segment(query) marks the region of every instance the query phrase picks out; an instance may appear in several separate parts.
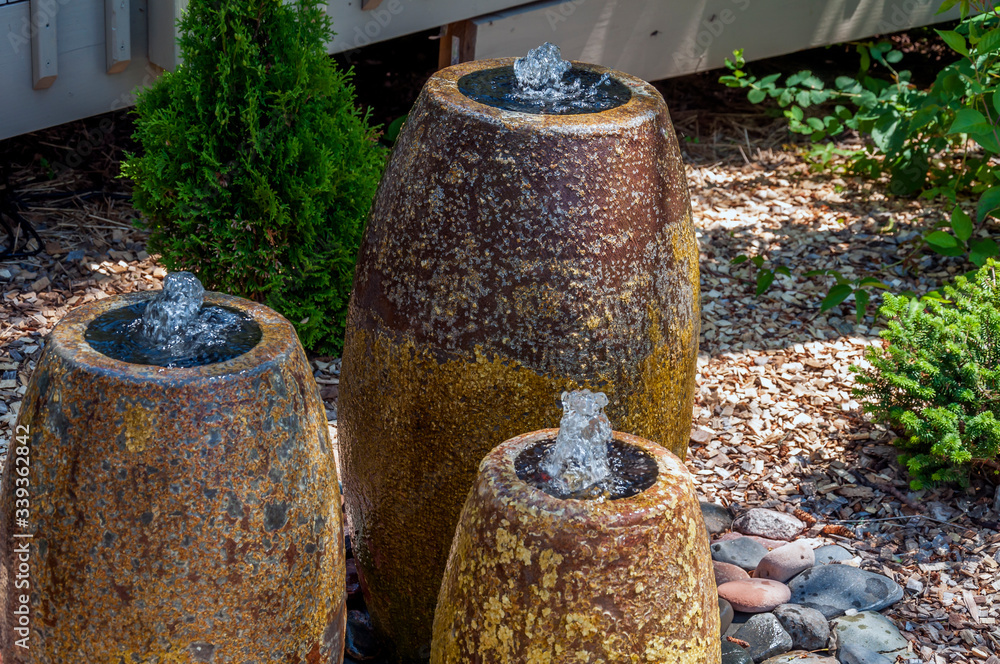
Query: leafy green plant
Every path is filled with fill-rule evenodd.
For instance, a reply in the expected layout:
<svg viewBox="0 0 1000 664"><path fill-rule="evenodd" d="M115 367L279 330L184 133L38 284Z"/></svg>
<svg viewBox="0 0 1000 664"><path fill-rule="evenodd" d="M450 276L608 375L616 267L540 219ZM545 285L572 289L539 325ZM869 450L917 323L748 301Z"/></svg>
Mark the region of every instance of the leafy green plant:
<svg viewBox="0 0 1000 664"><path fill-rule="evenodd" d="M306 349L336 353L342 345L346 307L363 226L385 160L367 116L357 110L348 74L340 71L324 51L332 30L321 0L228 0L192 0L180 24L182 64L138 96L135 137L145 150L128 158L122 173L134 181L134 202L150 232L150 245L171 269L192 269L207 286L264 302L290 319Z"/></svg>
<svg viewBox="0 0 1000 664"><path fill-rule="evenodd" d="M886 41L857 43L855 48L860 60L856 76L840 76L831 84L806 70L786 76L775 74L759 78L746 71L742 51L734 51L734 59L725 61L730 72L719 79L725 85L746 90L749 101L756 104L768 102L787 119L790 132L807 135L813 143L810 155L816 166L830 168L835 156L846 157L846 171L871 177L888 176L890 192L899 195L943 196L956 205L950 223L927 229L921 246L947 256L963 256L977 266L1000 254L999 244L987 235L986 221L1000 209L1000 178L993 162L1000 154L1000 7L971 0L945 0L938 13L960 6L961 21L955 29L935 31L957 58L940 69L929 88L921 89L912 83L912 72L902 68L903 54ZM842 150L826 139L838 136L850 128L869 139L863 150ZM977 219L968 218L958 205L958 197L978 197Z"/></svg>
<svg viewBox="0 0 1000 664"><path fill-rule="evenodd" d="M928 483L945 482L967 483L970 470L977 467L1000 471L1000 286L996 273L997 263L991 259L972 278L958 277L953 286L944 286L943 296L918 299L887 295L880 312L889 320L883 335L885 348L871 346L865 354L870 368L851 367L858 377L854 395L863 400L865 412L903 434L895 442L903 451L900 458L913 477L912 486L916 490Z"/></svg>
<svg viewBox="0 0 1000 664"><path fill-rule="evenodd" d="M758 297L768 290L773 283L777 274L781 274L791 277L791 272L787 266L779 265L772 267L767 266L768 260L759 255L751 257L742 254L732 259L731 264L737 266L748 262L756 268L756 289L755 296Z"/></svg>
<svg viewBox="0 0 1000 664"><path fill-rule="evenodd" d="M875 277L862 277L850 279L842 275L839 271L833 269L811 270L804 273L805 277L829 276L834 278L834 283L822 301L820 307L821 312L827 311L840 304L853 295L855 299L856 322L862 323L870 300L870 292L872 288L883 289L890 288Z"/></svg>

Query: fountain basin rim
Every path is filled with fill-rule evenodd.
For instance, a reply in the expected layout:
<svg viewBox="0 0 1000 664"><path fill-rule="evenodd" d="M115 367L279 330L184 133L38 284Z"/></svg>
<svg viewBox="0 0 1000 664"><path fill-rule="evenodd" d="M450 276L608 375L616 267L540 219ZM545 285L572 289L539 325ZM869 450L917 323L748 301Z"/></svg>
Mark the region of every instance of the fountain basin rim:
<svg viewBox="0 0 1000 664"><path fill-rule="evenodd" d="M515 126L519 125L559 133L617 133L625 126L639 126L650 116L659 114L662 110L662 98L658 91L646 81L626 73L596 64L574 61L570 61L574 68L599 74L610 73L612 78L627 88L631 94L630 99L620 106L602 111L566 115L529 113L504 109L484 104L469 97L459 90L458 82L462 77L476 72L512 66L516 58L500 58L479 60L453 65L439 71L428 80L423 93L431 97L438 103L460 113L478 116L500 124Z"/></svg>
<svg viewBox="0 0 1000 664"><path fill-rule="evenodd" d="M260 327L261 339L253 348L238 356L225 361L192 367L176 368L130 363L107 356L93 348L85 339L87 329L91 322L105 313L151 299L158 291L145 291L121 295L85 304L71 310L47 337L45 352L56 352L74 368L100 374L117 375L123 379L164 384L181 383L188 385L193 381L203 380L211 381L236 374L242 375L266 370L297 350L298 342L294 329L284 317L264 305L231 295L208 291L204 295L204 303L234 309L250 317Z"/></svg>
<svg viewBox="0 0 1000 664"><path fill-rule="evenodd" d="M519 454L542 441L553 438L558 434L558 429L542 429L509 439L492 450L481 462L475 491L492 493L494 499L512 506L519 512L528 511L537 517L557 519L570 527L629 528L658 517L677 513L677 505L687 499L686 484L691 482L690 473L679 458L658 444L628 433L615 431L611 434L617 442L637 448L653 458L657 466L657 476L653 485L634 496L612 500L559 499L517 476L515 462Z"/></svg>

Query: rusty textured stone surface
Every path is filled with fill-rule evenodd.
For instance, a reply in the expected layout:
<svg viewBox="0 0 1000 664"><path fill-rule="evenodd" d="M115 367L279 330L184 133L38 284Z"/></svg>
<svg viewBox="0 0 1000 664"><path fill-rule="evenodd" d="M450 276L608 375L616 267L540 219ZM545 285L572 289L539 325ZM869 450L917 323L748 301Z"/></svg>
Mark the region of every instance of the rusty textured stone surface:
<svg viewBox="0 0 1000 664"><path fill-rule="evenodd" d="M634 497L611 501L560 500L517 478L514 463L518 454L542 440L556 437L556 428L518 436L497 447L484 460L463 509L451 549L437 605L433 631L432 664L455 664L653 662L660 664L718 664L721 657L719 647L719 612L708 538L690 475L678 458L661 447L635 436L615 432L616 439L644 450L657 460L658 474L655 485Z"/></svg>
<svg viewBox="0 0 1000 664"><path fill-rule="evenodd" d="M521 432L558 424L558 395L565 389L588 388L607 392L612 425L661 443L683 457L689 433L699 326L698 257L683 166L665 104L655 89L637 78L615 74L632 91L630 102L606 112L565 116L531 115L487 107L459 93L455 81L469 71L512 63L494 60L458 65L438 72L425 86L400 137L378 191L361 250L348 318L340 396L340 420L347 505L368 604L378 631L394 641L402 658L428 655L433 609L455 524L481 458L498 443Z"/></svg>
<svg viewBox="0 0 1000 664"><path fill-rule="evenodd" d="M72 310L53 330L25 397L19 425L28 428L28 466L20 465L16 439L4 472L0 502L0 562L6 577L0 595L4 618L1 624L4 664L63 664L98 663L325 664L342 662L346 611L344 541L336 470L324 412L306 357L289 322L265 306L210 292L205 302L239 308L252 316L264 332L260 343L249 352L225 362L183 369L127 364L95 352L83 339L86 326L95 316L150 294L122 296ZM17 599L26 591L16 587L21 542L30 542L30 649L14 647ZM30 511L27 530L16 522L15 492L20 467L28 467ZM34 536L26 541L12 536L25 531Z"/></svg>

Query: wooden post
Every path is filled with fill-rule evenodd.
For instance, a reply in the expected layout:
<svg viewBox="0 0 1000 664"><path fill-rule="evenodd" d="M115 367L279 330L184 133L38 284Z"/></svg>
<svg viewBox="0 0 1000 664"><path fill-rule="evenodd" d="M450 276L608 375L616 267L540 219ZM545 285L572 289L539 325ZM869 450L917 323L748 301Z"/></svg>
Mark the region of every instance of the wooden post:
<svg viewBox="0 0 1000 664"><path fill-rule="evenodd" d="M442 35L439 48L439 69L452 65L473 60L475 57L477 26L471 19L452 23L442 28Z"/></svg>
<svg viewBox="0 0 1000 664"><path fill-rule="evenodd" d="M58 74L57 32L56 28L59 3L55 0L30 0L30 25L35 29L31 41L33 89L38 90L49 88L54 82Z"/></svg>
<svg viewBox="0 0 1000 664"><path fill-rule="evenodd" d="M107 74L114 74L125 70L130 62L131 55L130 32L130 0L105 0L105 26L106 58Z"/></svg>

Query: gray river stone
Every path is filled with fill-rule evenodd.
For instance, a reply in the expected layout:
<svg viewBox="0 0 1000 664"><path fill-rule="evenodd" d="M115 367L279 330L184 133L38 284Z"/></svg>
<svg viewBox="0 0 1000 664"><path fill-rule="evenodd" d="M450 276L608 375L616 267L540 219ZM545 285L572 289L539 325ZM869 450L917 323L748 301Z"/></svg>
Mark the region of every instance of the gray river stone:
<svg viewBox="0 0 1000 664"><path fill-rule="evenodd" d="M865 611L849 616L841 616L831 622L832 643L835 649L839 650L849 645L861 646L886 657L891 661L895 661L897 656L906 654L908 643L894 623L881 614L874 611Z"/></svg>
<svg viewBox="0 0 1000 664"><path fill-rule="evenodd" d="M842 664L893 664L892 660L874 651L859 645L849 644L840 648L837 653L838 661Z"/></svg>
<svg viewBox="0 0 1000 664"><path fill-rule="evenodd" d="M775 608L773 612L787 633L792 637L793 647L808 651L820 650L826 648L830 635L830 629L828 621L822 613L815 609L793 604L783 604Z"/></svg>
<svg viewBox="0 0 1000 664"><path fill-rule="evenodd" d="M726 508L714 503L700 501L701 512L708 531L710 535L715 535L723 533L730 529L733 520Z"/></svg>
<svg viewBox="0 0 1000 664"><path fill-rule="evenodd" d="M748 650L755 662L788 652L793 646L791 637L782 627L777 618L771 613L754 614L736 633L734 637L750 644Z"/></svg>
<svg viewBox="0 0 1000 664"><path fill-rule="evenodd" d="M748 537L740 537L735 539L714 543L710 546L712 559L720 562L724 562L736 565L746 570L753 570L767 553L767 549L759 543Z"/></svg>
<svg viewBox="0 0 1000 664"><path fill-rule="evenodd" d="M745 535L754 535L770 539L791 541L805 528L805 524L793 515L764 508L752 508L737 518L733 524L733 529Z"/></svg>
<svg viewBox="0 0 1000 664"><path fill-rule="evenodd" d="M814 550L816 565L832 563L850 559L854 557L848 550L838 545L833 544L821 546Z"/></svg>
<svg viewBox="0 0 1000 664"><path fill-rule="evenodd" d="M731 604L726 600L720 597L718 600L720 615L720 632L723 636L732 623L734 615L734 610Z"/></svg>
<svg viewBox="0 0 1000 664"><path fill-rule="evenodd" d="M721 664L753 664L754 661L748 651L736 644L723 639L721 646L722 657L721 658Z"/></svg>
<svg viewBox="0 0 1000 664"><path fill-rule="evenodd" d="M892 580L884 576L846 565L832 564L815 566L794 577L788 584L791 592L790 604L797 604L819 610L828 620L844 614L849 609L860 611L877 611L887 607L900 600L904 590Z"/></svg>

